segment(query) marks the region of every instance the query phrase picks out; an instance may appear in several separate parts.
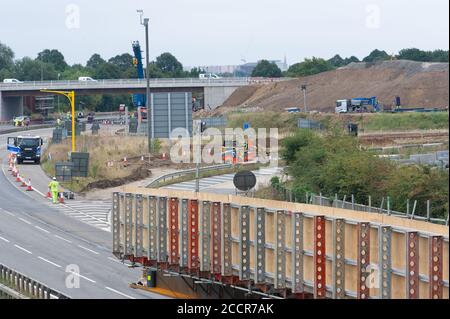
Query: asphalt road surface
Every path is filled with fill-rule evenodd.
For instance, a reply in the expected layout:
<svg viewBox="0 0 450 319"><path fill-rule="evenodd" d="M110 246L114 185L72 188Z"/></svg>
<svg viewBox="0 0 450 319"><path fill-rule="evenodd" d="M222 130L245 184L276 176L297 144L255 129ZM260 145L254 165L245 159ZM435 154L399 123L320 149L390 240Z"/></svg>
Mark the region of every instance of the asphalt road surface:
<svg viewBox="0 0 450 319"><path fill-rule="evenodd" d="M112 234L64 214L60 210L49 205L43 197L33 192L26 192L17 185L7 170L6 136L20 135L20 133L6 135L0 135L0 155L2 168L0 174L0 262L36 280L73 298L93 299L102 298L166 298L159 295L132 289L127 286L132 282L136 282L141 276L141 270L134 268L122 263L111 254L112 248ZM29 133L45 137L50 136L51 129L33 131ZM40 170L39 166L34 166L35 170Z"/></svg>

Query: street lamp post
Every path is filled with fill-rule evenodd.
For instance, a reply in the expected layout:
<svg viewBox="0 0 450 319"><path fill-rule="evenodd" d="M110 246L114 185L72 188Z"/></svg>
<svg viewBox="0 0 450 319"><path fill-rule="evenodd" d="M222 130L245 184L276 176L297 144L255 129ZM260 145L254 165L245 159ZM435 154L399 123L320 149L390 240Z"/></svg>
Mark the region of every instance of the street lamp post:
<svg viewBox="0 0 450 319"><path fill-rule="evenodd" d="M138 13L140 13L140 17L141 25L145 26L146 48L146 100L148 131L148 144L149 152L152 152L153 150L154 131L153 124L154 114L152 109L151 111L151 106L150 83L150 76L149 71L150 65L149 58L150 60L149 53L149 18L143 18L143 10L137 10Z"/></svg>
<svg viewBox="0 0 450 319"><path fill-rule="evenodd" d="M304 102L304 108L306 114L307 111L306 95L306 91L307 85L302 85L301 88L302 92L303 90Z"/></svg>

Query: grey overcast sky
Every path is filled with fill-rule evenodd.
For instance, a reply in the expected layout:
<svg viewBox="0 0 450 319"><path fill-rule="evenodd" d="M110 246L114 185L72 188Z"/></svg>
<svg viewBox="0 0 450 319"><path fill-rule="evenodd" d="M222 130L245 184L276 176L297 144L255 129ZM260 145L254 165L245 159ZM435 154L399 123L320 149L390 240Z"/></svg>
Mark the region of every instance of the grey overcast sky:
<svg viewBox="0 0 450 319"><path fill-rule="evenodd" d="M68 63L85 63L94 52L106 58L126 52L131 53L131 41L138 40L144 45L144 29L140 24L136 9L142 9L150 19L151 58L163 52L172 52L185 66L241 64L241 60L254 61L264 58L271 59L282 59L286 54L288 63L292 64L312 56L329 58L337 53L343 56L355 55L362 58L375 48L383 49L390 53L396 53L403 48L416 47L427 50L449 48L449 0L443 0L259 0L70 0L0 0L0 41L13 49L18 59L24 56L34 57L43 49L58 49L64 54Z"/></svg>

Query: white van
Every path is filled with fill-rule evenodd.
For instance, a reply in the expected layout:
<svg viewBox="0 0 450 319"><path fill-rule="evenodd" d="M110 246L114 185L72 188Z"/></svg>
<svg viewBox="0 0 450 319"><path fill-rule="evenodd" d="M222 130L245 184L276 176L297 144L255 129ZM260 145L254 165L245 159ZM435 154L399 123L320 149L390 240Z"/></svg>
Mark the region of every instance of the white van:
<svg viewBox="0 0 450 319"><path fill-rule="evenodd" d="M91 81L96 82L98 81L90 77L80 77L79 76L78 81L87 82Z"/></svg>
<svg viewBox="0 0 450 319"><path fill-rule="evenodd" d="M23 83L23 82L16 79L5 79L4 78L3 83Z"/></svg>
<svg viewBox="0 0 450 319"><path fill-rule="evenodd" d="M205 74L199 74L199 79L221 79L221 77L216 74L212 73L207 73Z"/></svg>

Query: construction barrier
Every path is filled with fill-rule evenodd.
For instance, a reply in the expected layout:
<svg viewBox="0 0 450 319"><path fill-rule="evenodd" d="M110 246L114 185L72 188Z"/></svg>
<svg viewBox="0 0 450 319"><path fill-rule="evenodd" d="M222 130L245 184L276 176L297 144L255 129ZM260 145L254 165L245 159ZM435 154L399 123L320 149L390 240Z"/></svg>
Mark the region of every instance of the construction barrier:
<svg viewBox="0 0 450 319"><path fill-rule="evenodd" d="M115 256L166 272L186 274L197 280L207 280L220 285L237 285L250 291L270 292L278 296L303 298L305 294L317 298L398 299L413 298L432 299L449 298L449 227L382 214L373 214L337 208L233 196L160 189L146 189L123 187L122 192L113 194L112 226L113 238L113 252Z"/></svg>

